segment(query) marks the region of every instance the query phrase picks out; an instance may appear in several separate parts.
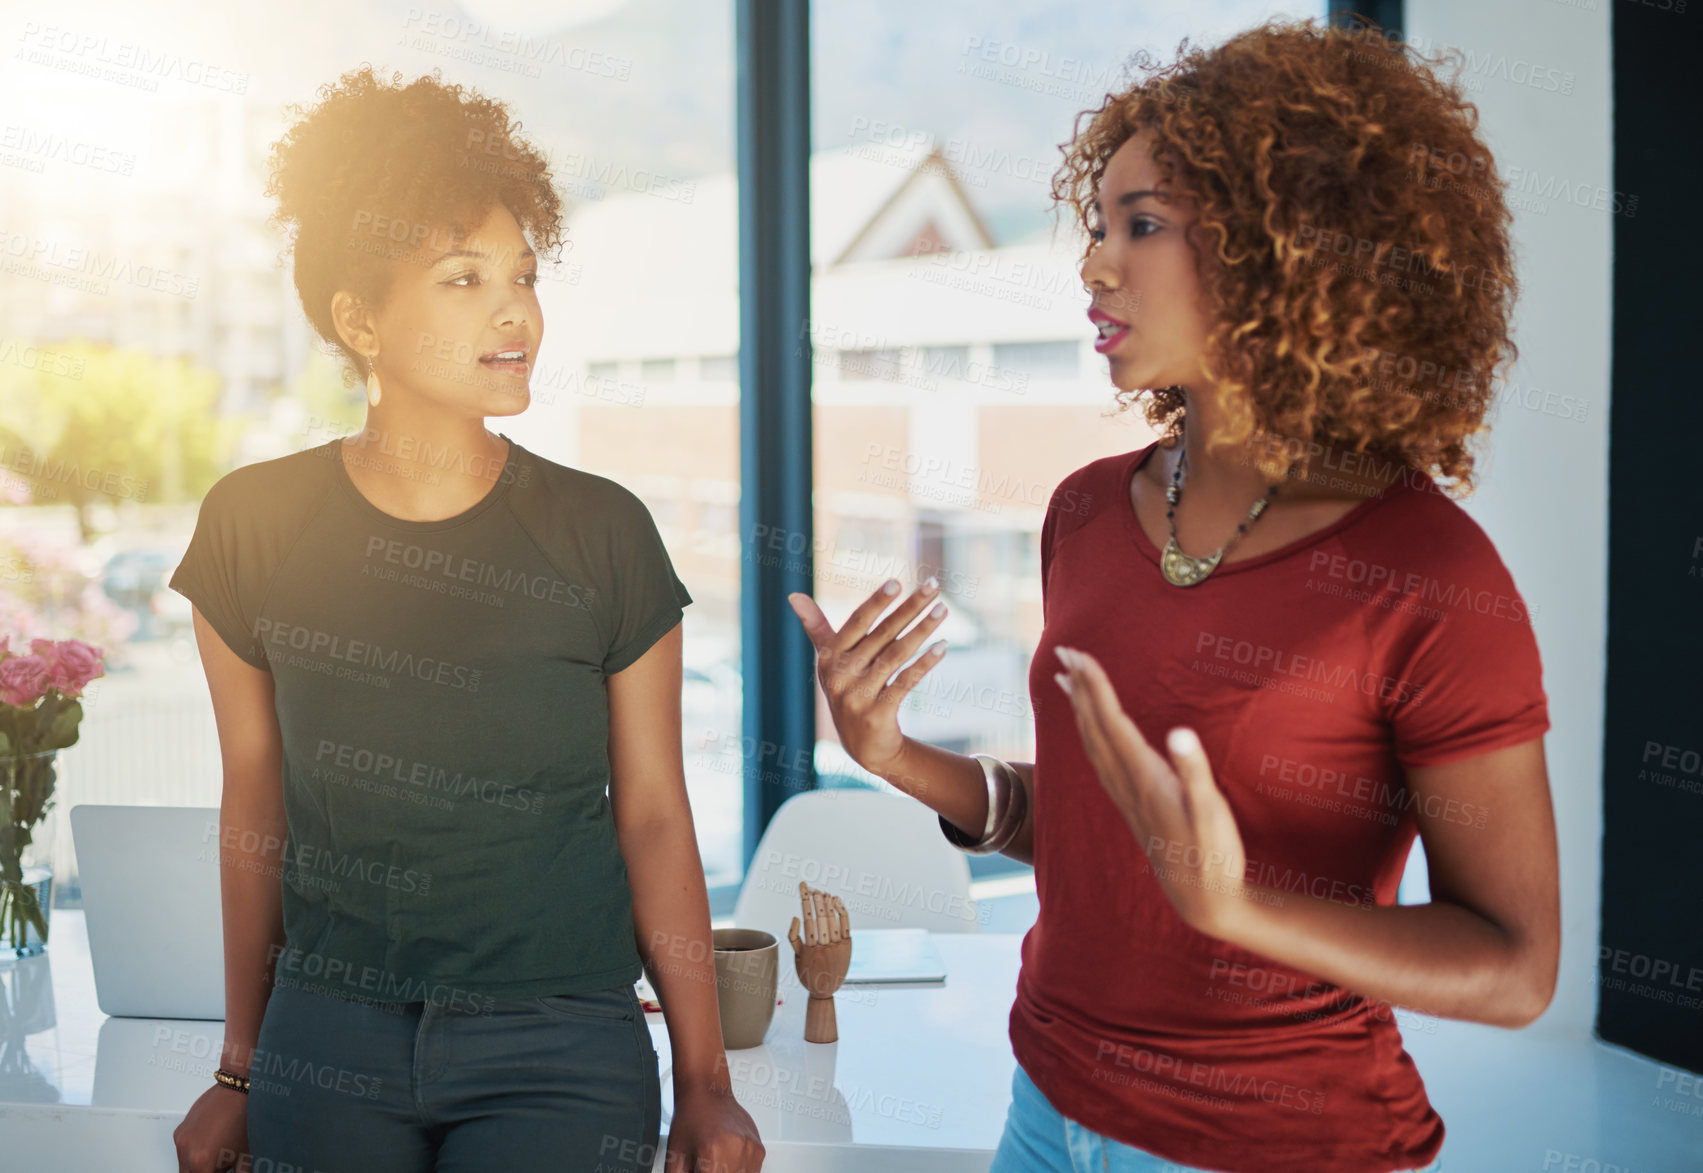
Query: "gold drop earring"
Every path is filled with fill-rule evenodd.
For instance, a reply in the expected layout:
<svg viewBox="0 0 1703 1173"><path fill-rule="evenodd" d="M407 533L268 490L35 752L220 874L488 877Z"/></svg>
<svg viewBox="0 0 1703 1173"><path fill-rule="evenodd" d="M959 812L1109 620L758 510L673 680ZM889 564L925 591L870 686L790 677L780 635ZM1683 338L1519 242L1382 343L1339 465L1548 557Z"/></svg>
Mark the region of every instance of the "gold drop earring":
<svg viewBox="0 0 1703 1173"><path fill-rule="evenodd" d="M369 359L369 372L366 380L367 396L369 404L374 407L379 405L381 397L381 389L376 372L375 360L376 352Z"/></svg>

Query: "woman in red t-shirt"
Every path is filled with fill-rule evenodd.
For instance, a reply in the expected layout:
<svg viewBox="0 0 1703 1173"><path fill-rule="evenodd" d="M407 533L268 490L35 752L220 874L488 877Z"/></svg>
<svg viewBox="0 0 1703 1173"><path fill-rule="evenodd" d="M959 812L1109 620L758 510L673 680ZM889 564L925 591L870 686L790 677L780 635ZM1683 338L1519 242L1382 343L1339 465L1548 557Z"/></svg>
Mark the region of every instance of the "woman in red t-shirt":
<svg viewBox="0 0 1703 1173"><path fill-rule="evenodd" d="M902 735L897 707L944 652L940 641L909 662L946 613L932 578L883 618L901 588L891 580L834 629L807 595L790 598L818 651L818 673L843 745L858 763L936 810L953 843L1034 863L1040 911L1026 938L1010 1028L1016 1062L1011 1109L992 1173L1180 1168L1248 1173L1373 1173L1439 1167L1444 1132L1397 1028L1425 1029L1441 1016L1521 1028L1551 1000L1560 946L1556 845L1541 735L1550 725L1530 613L1488 537L1433 478L1472 488L1467 438L1484 429L1495 368L1512 355L1510 214L1466 100L1399 45L1306 22L1272 23L1184 57L1090 113L1053 185L1090 235L1080 271L1118 395L1141 396L1156 442L1076 469L1054 491L1041 532L1044 627L1028 680L1036 717L1036 762L1008 764L949 752ZM1398 884L1415 835L1425 842L1432 902L1398 907Z"/></svg>

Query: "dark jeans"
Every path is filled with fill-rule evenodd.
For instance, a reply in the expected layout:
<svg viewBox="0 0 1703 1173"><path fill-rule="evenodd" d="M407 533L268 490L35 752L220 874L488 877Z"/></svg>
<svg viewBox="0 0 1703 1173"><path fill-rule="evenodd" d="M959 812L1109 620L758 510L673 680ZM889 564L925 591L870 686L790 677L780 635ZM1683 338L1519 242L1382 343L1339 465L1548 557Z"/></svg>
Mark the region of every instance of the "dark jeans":
<svg viewBox="0 0 1703 1173"><path fill-rule="evenodd" d="M508 1169L649 1173L657 1154L661 1110L658 1060L636 993L630 985L580 993L500 1000L373 1003L279 985L269 997L249 1075L248 1130L254 1173L456 1173Z"/></svg>

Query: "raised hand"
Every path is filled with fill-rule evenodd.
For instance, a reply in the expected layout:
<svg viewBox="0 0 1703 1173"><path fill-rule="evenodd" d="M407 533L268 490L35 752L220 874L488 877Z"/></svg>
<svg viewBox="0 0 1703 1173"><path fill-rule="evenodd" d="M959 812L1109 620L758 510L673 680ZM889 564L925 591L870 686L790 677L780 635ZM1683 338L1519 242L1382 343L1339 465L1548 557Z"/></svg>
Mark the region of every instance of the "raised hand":
<svg viewBox="0 0 1703 1173"><path fill-rule="evenodd" d="M837 1024L833 996L848 973L852 950L849 916L841 898L810 887L802 881L799 885L804 931L800 933L801 919L795 915L787 935L794 951L797 976L808 994L804 1038L812 1042L834 1042L837 1038Z"/></svg>
<svg viewBox="0 0 1703 1173"><path fill-rule="evenodd" d="M1059 646L1058 654L1069 670L1054 677L1071 700L1085 751L1101 782L1144 851L1167 896L1184 921L1197 930L1229 940L1238 914L1244 912L1246 853L1233 813L1215 779L1195 731L1175 726L1167 739L1170 761L1153 749L1123 708L1102 666L1089 653Z"/></svg>
<svg viewBox="0 0 1703 1173"><path fill-rule="evenodd" d="M939 592L938 581L932 576L877 626L876 621L897 596L901 585L894 579L863 601L836 631L811 596L797 591L787 597L817 651L817 672L842 746L857 764L879 776L894 772L906 742L897 718L900 703L925 674L944 659L945 641L940 641L902 671L898 671L947 616L945 602L937 603L914 628L902 630L926 610Z"/></svg>

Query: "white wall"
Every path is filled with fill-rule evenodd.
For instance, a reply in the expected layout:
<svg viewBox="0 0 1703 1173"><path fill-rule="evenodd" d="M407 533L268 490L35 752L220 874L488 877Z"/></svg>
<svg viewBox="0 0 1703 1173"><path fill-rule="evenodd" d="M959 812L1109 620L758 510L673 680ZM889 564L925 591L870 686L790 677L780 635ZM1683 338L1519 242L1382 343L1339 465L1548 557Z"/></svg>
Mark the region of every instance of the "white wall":
<svg viewBox="0 0 1703 1173"><path fill-rule="evenodd" d="M1611 187L1610 0L1580 0L1595 10L1542 0L1407 0L1405 32L1429 56L1450 45L1472 54L1461 75L1479 80L1469 95L1481 113L1480 129L1505 179L1530 189L1515 212L1516 274L1522 285L1514 337L1522 356L1509 375L1510 387L1533 398L1534 409L1505 399L1483 450L1481 489L1462 504L1489 533L1534 612L1552 724L1546 743L1560 850L1563 944L1558 988L1551 1009L1529 1031L1568 1036L1588 1035L1596 1004L1594 977L1599 923L1603 693L1605 675L1610 273L1614 213L1593 206L1593 196ZM1552 400L1544 411L1543 391L1573 397L1570 414ZM1571 82L1571 94L1544 88Z"/></svg>

